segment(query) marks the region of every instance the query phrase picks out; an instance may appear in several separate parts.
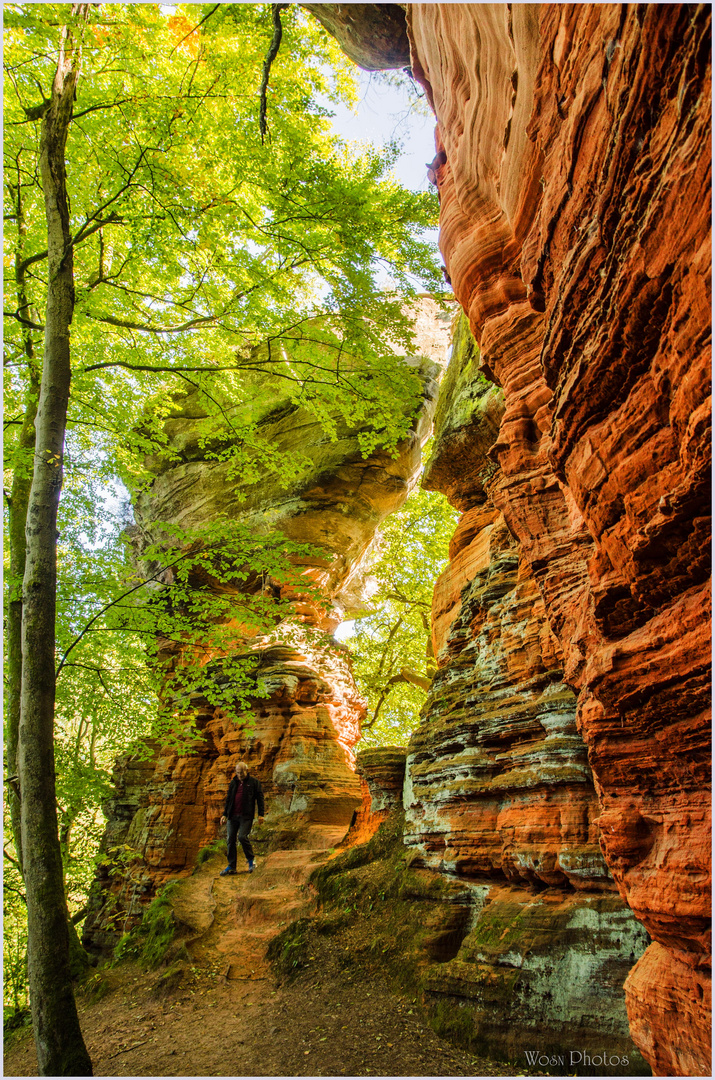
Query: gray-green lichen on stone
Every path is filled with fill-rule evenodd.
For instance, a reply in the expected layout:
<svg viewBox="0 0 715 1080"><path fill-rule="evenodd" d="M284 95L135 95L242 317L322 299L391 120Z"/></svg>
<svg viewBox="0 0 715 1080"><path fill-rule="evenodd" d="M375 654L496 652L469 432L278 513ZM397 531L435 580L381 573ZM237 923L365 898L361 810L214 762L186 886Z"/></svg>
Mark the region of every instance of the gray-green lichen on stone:
<svg viewBox="0 0 715 1080"><path fill-rule="evenodd" d="M485 484L496 468L487 451L495 443L504 409L504 395L502 390L483 375L480 369L479 348L471 332L467 317L460 311L453 325L452 353L447 370L440 386L434 421L434 445L426 466L422 483L427 490L442 491L457 509L464 510L486 499Z"/></svg>

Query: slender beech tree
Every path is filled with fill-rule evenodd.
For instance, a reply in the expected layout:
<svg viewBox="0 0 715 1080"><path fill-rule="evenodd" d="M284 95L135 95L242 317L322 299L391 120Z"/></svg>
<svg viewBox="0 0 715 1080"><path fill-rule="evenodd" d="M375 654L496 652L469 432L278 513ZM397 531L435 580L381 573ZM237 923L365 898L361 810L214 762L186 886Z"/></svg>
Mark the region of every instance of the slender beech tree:
<svg viewBox="0 0 715 1080"><path fill-rule="evenodd" d="M18 765L21 800L21 841L28 913L28 975L39 1075L92 1075L92 1067L79 1024L71 981L68 924L56 806L54 748L55 658L55 620L57 525L70 380L70 328L74 305L73 252L65 164L65 149L79 74L82 35L88 12L87 4L74 4L67 24L61 28L57 67L42 122L40 149L40 171L47 221L48 278L42 377L37 411L34 465L28 505L22 620L22 670Z"/></svg>
<svg viewBox="0 0 715 1080"><path fill-rule="evenodd" d="M9 584L10 594L7 609L6 685L7 689L6 767L9 779L8 792L13 836L19 867L22 873L22 857L19 788L17 783L19 718L20 714L22 596L22 585L25 569L25 531L32 473L32 461L35 442L35 422L39 389L39 368L31 327L22 325L22 345L27 364L27 384L19 437L13 454L11 489L7 499L10 564ZM33 318L26 285L27 260L24 242L27 230L23 202L19 158L17 164L17 185L7 184L14 198L18 240L15 256L16 293L18 308L29 322Z"/></svg>

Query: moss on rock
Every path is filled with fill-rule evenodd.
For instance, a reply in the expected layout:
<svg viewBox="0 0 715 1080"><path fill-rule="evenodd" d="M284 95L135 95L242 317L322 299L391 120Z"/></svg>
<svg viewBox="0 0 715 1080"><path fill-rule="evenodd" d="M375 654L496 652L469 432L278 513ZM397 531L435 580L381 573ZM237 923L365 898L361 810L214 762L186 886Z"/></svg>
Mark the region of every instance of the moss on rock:
<svg viewBox="0 0 715 1080"><path fill-rule="evenodd" d="M131 956L137 958L144 968L151 969L159 967L164 960L175 938L178 928L169 896L172 888L171 882L163 888L145 910L140 924L121 938L114 951L114 956L117 961Z"/></svg>

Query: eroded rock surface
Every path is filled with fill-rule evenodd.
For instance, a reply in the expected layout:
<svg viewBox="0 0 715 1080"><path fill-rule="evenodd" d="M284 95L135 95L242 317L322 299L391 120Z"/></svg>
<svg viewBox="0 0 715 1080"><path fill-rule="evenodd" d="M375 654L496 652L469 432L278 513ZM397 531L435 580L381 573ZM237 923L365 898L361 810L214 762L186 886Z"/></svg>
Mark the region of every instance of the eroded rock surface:
<svg viewBox="0 0 715 1080"><path fill-rule="evenodd" d="M360 749L356 756L356 769L360 782L361 802L354 814L349 829L339 847L344 848L367 843L393 810L402 808L407 752L405 746L382 746Z"/></svg>
<svg viewBox="0 0 715 1080"><path fill-rule="evenodd" d="M311 4L307 3L300 5L312 13L339 42L343 50L355 63L368 70L403 68L409 65L410 58L409 42L407 36L404 4L335 4L327 3Z"/></svg>
<svg viewBox="0 0 715 1080"><path fill-rule="evenodd" d="M601 846L620 893L655 940L628 979L628 1005L633 1036L655 1070L666 1073L709 1073L710 761L709 678L710 644L709 538L710 460L710 8L684 5L475 5L411 4L407 11L415 74L425 87L438 119L433 175L441 197L441 246L451 281L480 347L482 370L504 390L505 410L491 455L501 467L486 483L494 510L500 511L537 583L550 627L562 650L565 680L578 694L577 725L584 737L599 799ZM453 481L464 490L464 467L460 461Z"/></svg>
<svg viewBox="0 0 715 1080"><path fill-rule="evenodd" d="M354 747L365 710L344 655L328 649L305 656L283 645L261 651L261 676L269 681L270 696L257 702L252 725L246 729L201 698L193 701L196 723L203 736L197 752L189 756L159 745L148 761L127 755L116 764L114 793L106 808L108 822L103 845L111 860L99 869L84 930L84 944L95 952L109 952L117 942L117 931L126 932L141 918L143 906L166 881L193 870L199 851L223 836L219 821L236 760L247 760L251 773L260 779L266 796L268 819L265 827L254 826L253 838L291 847L316 825L347 828L360 798L360 783L354 771Z"/></svg>
<svg viewBox="0 0 715 1080"><path fill-rule="evenodd" d="M477 375L477 352L463 317L457 324L451 364L460 372L472 372L470 407L465 411L461 376L446 377L440 397L435 447L423 483L444 489L463 512L450 546L450 563L435 585L432 613L433 645L438 667L419 725L410 741L405 792L405 841L417 863L469 884L473 910L471 929L453 960L431 972L426 986L438 1009L459 1008L464 1037L476 1039L494 1055L521 1062L526 1047L547 1056L570 1047L594 1056L606 1037L620 1075L648 1070L630 1039L622 982L649 939L617 893L599 845L599 807L584 742L576 727L576 694L564 681L562 649L548 622L545 606L529 562L487 492L499 479L499 468L486 455L504 409L495 387ZM459 442L460 421L470 436ZM454 473L451 466L456 445L460 449Z"/></svg>
<svg viewBox="0 0 715 1080"><path fill-rule="evenodd" d="M649 1068L631 1042L623 1000L623 981L630 965L643 950L645 933L617 895L572 893L548 889L539 893L496 885L475 888L473 924L454 959L429 969L425 986L434 1006L461 1018L464 1035L475 1034L483 1046L500 1049L502 1055L525 1069L539 1058L565 1074L606 1076L651 1074Z"/></svg>

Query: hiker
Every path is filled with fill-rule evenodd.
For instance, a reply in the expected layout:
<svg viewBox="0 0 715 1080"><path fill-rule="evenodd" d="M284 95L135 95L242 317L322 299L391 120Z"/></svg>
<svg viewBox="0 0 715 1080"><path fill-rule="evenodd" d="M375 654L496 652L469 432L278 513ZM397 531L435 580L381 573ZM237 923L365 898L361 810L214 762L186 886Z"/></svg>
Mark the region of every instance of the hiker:
<svg viewBox="0 0 715 1080"><path fill-rule="evenodd" d="M235 767L235 774L230 783L224 806L224 813L220 820L222 826L227 820L227 852L228 864L219 876L236 875L237 847L237 839L241 845L247 860L249 873L255 869L254 851L249 839L257 804L259 825L264 821L264 796L260 782L249 774L248 765L243 761L238 761Z"/></svg>

